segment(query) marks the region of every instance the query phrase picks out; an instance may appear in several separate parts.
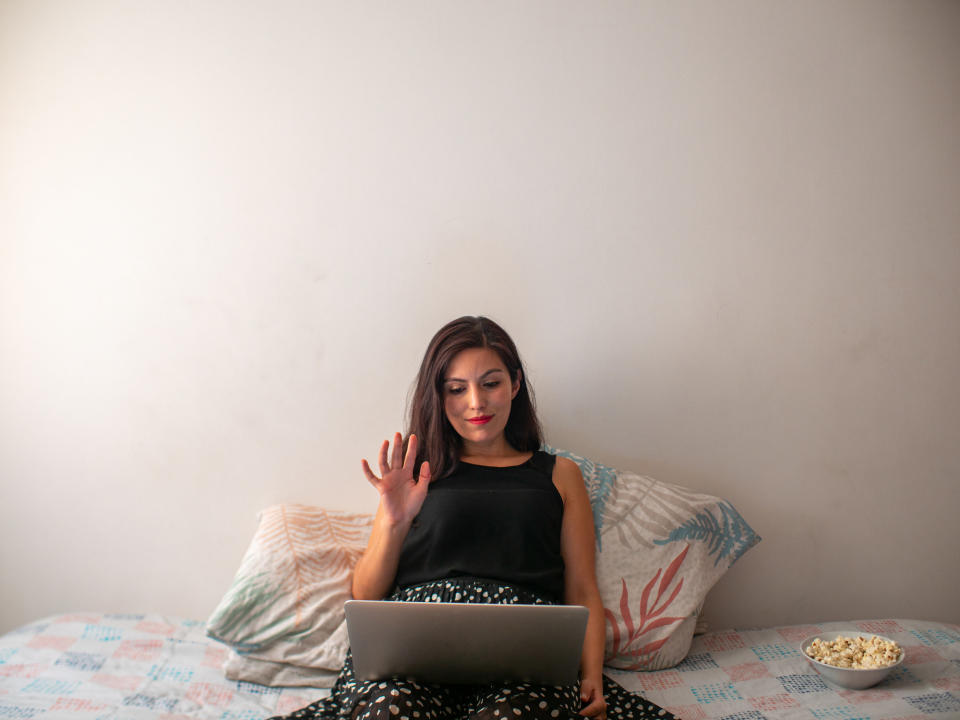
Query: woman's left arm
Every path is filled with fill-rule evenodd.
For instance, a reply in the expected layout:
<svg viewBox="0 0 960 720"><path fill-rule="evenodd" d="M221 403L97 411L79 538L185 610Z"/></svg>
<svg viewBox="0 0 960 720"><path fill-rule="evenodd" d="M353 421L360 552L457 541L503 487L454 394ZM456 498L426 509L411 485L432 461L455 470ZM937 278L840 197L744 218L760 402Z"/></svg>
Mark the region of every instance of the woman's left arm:
<svg viewBox="0 0 960 720"><path fill-rule="evenodd" d="M557 457L553 478L564 503L561 537L561 550L565 567L565 603L585 606L590 610L581 661L581 699L584 704L581 714L589 717L604 718L606 714L602 674L605 634L603 607L596 579L595 562L595 535L592 511L587 491L578 466L566 457Z"/></svg>

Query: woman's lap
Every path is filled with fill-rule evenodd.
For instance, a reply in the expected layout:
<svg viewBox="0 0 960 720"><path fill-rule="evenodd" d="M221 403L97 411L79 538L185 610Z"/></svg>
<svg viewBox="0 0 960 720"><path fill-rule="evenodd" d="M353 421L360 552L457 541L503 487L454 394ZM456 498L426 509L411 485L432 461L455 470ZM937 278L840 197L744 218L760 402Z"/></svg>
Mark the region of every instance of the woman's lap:
<svg viewBox="0 0 960 720"><path fill-rule="evenodd" d="M353 707L351 713L341 716L361 720L462 720L469 717L478 720L505 720L519 717L548 720L559 718L566 720L576 717L579 706L578 692L572 687L544 687L522 683L505 684L501 686L481 685L430 685L401 680L359 682L345 706Z"/></svg>
<svg viewBox="0 0 960 720"><path fill-rule="evenodd" d="M503 720L530 717L534 720L570 720L580 717L579 689L575 686L543 686L526 683L509 683L501 686L485 685L430 685L407 680L361 681L355 677L350 652L330 696L288 716L289 720L372 720L376 719L403 720L463 720L470 717L479 720ZM389 599L403 601L545 604L545 600L529 592L491 581L473 580L451 580L428 583L396 591ZM623 713L608 715L613 719L671 718L672 716L605 678L605 694L616 696Z"/></svg>

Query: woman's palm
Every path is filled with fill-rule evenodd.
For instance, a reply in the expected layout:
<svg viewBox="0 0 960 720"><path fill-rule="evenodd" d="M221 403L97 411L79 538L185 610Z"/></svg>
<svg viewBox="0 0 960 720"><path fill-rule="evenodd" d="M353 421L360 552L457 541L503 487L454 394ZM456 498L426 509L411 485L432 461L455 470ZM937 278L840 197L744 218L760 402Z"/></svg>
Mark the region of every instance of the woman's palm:
<svg viewBox="0 0 960 720"><path fill-rule="evenodd" d="M403 454L402 439L400 433L395 433L392 453L389 452L389 441L385 440L380 448L379 459L379 466L381 477L377 477L370 468L368 463L364 458L362 465L365 475L378 491L384 511L391 520L406 522L412 521L422 506L431 479L428 462L424 462L421 466L419 481L414 478L413 470L416 457L417 439L415 435L411 435L407 443L406 455Z"/></svg>

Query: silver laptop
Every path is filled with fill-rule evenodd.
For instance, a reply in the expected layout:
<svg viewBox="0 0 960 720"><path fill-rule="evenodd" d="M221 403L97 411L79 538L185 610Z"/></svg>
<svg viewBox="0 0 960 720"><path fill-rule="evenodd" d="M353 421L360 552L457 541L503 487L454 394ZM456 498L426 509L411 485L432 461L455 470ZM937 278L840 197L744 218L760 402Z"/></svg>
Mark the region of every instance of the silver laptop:
<svg viewBox="0 0 960 720"><path fill-rule="evenodd" d="M362 680L377 680L394 677L409 678L429 683L482 683L505 680L527 681L547 685L576 683L589 610L584 606L561 605L485 604L350 600L345 603L346 621L356 676Z"/></svg>

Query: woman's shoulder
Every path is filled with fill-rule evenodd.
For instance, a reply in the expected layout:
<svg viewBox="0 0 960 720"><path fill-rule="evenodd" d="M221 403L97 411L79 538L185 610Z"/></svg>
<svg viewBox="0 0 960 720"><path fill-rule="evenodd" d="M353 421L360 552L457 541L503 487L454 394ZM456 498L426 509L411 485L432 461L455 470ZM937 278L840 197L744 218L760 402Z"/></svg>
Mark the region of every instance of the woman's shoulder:
<svg viewBox="0 0 960 720"><path fill-rule="evenodd" d="M564 472L575 473L579 476L580 472L579 465L574 461L566 456L556 455L556 463L557 467L562 469Z"/></svg>
<svg viewBox="0 0 960 720"><path fill-rule="evenodd" d="M578 477L580 473L579 465L571 459L563 455L555 454L545 450L539 450L534 453L535 457L539 456L544 458L544 461L557 471L567 474L575 473Z"/></svg>
<svg viewBox="0 0 960 720"><path fill-rule="evenodd" d="M557 455L559 456L552 456L556 459L552 474L552 479L555 486L564 500L565 501L584 487L583 479L579 467L576 462L566 457Z"/></svg>

